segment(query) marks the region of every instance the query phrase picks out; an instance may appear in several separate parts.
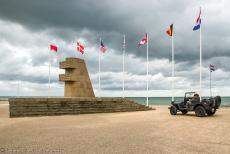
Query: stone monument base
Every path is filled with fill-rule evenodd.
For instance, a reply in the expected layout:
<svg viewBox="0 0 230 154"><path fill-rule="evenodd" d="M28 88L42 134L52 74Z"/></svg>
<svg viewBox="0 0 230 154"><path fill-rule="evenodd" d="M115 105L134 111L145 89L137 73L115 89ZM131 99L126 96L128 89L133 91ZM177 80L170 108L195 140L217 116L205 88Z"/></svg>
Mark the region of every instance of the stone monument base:
<svg viewBox="0 0 230 154"><path fill-rule="evenodd" d="M151 110L152 108L142 105L130 100L123 98L103 98L81 97L65 98L61 97L63 98L9 98L10 117L22 117L41 116L64 115L84 114L89 113L100 113L117 112L138 111L142 111Z"/></svg>

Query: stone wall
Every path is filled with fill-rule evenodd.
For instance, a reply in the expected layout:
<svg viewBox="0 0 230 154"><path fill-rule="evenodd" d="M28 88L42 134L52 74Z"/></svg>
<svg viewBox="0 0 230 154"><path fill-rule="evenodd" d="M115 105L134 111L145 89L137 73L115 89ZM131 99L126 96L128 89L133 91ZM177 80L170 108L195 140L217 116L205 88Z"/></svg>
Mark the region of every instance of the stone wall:
<svg viewBox="0 0 230 154"><path fill-rule="evenodd" d="M151 108L134 102L127 99L119 98L94 98L86 97L84 98L9 98L10 110L10 117L22 117L39 116L62 115L72 115L76 114L95 113L121 112L132 111L140 111L151 110Z"/></svg>

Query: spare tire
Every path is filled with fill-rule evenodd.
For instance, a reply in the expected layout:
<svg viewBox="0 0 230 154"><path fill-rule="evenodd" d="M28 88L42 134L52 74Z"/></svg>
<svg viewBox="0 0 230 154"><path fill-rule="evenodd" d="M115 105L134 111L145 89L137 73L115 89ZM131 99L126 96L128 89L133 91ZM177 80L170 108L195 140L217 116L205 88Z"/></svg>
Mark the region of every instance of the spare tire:
<svg viewBox="0 0 230 154"><path fill-rule="evenodd" d="M219 107L221 103L221 97L220 96L216 96L215 99L216 103L215 108L219 108Z"/></svg>
<svg viewBox="0 0 230 154"><path fill-rule="evenodd" d="M219 103L221 103L221 97L220 96L216 96L216 101Z"/></svg>

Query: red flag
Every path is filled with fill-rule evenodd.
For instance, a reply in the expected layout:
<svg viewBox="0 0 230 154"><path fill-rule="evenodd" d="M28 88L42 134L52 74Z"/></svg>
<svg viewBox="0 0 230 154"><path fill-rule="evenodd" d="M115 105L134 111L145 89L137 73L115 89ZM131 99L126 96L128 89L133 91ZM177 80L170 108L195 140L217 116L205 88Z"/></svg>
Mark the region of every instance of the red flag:
<svg viewBox="0 0 230 154"><path fill-rule="evenodd" d="M84 45L78 42L77 43L77 51L82 52L80 53L84 54L84 49L85 49Z"/></svg>
<svg viewBox="0 0 230 154"><path fill-rule="evenodd" d="M58 51L58 47L55 45L50 45L50 50L56 52Z"/></svg>
<svg viewBox="0 0 230 154"><path fill-rule="evenodd" d="M140 46L147 43L148 41L148 39L147 32L145 36L138 44L138 46Z"/></svg>

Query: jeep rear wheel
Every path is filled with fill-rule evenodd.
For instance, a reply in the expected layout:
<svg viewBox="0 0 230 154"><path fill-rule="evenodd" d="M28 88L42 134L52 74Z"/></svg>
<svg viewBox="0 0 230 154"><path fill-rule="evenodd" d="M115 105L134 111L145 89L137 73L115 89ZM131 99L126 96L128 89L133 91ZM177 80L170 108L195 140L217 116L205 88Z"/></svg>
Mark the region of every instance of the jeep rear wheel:
<svg viewBox="0 0 230 154"><path fill-rule="evenodd" d="M214 110L208 110L206 111L207 115L211 116L215 114L216 110L217 109L212 109Z"/></svg>
<svg viewBox="0 0 230 154"><path fill-rule="evenodd" d="M201 106L197 106L195 109L195 113L197 117L204 117L205 115L205 111L204 107Z"/></svg>
<svg viewBox="0 0 230 154"><path fill-rule="evenodd" d="M170 109L170 114L172 115L176 115L177 113L177 108L175 106L171 106Z"/></svg>

